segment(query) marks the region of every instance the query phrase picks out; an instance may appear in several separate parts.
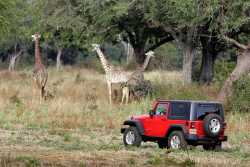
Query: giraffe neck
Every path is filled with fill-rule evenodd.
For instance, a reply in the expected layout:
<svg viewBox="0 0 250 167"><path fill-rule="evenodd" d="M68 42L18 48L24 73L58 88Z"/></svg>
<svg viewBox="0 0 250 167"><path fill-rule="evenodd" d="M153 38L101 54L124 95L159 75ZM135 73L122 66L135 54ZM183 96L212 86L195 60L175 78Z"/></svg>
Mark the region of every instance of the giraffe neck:
<svg viewBox="0 0 250 167"><path fill-rule="evenodd" d="M104 69L105 73L110 73L111 71L111 65L109 64L102 51L98 48L97 50L96 50L101 62Z"/></svg>
<svg viewBox="0 0 250 167"><path fill-rule="evenodd" d="M35 44L35 65L37 66L41 66L42 64L40 52L39 43L39 39L36 39Z"/></svg>
<svg viewBox="0 0 250 167"><path fill-rule="evenodd" d="M146 70L147 67L149 63L151 57L152 56L148 55L145 60L143 64L142 69L143 71Z"/></svg>

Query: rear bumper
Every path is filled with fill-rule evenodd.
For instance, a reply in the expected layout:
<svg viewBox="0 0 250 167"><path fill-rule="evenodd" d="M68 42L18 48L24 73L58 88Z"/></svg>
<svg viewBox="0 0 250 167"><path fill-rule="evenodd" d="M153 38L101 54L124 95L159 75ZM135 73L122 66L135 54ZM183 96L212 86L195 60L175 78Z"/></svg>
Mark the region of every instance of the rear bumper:
<svg viewBox="0 0 250 167"><path fill-rule="evenodd" d="M197 135L189 134L185 136L185 139L189 142L187 143L194 144L201 144L212 143L216 143L220 142L227 141L228 137L226 136L220 136L216 138L202 137L198 137Z"/></svg>

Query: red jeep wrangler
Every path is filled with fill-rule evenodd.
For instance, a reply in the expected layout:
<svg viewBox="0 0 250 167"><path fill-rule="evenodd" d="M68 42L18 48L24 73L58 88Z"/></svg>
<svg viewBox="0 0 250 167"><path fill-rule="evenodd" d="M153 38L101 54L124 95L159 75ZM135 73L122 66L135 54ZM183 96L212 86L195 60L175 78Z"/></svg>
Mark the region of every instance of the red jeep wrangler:
<svg viewBox="0 0 250 167"><path fill-rule="evenodd" d="M126 120L122 125L127 126L121 129L121 133L123 133L123 141L125 146L137 146L139 147L142 141L153 141L157 142L160 148L171 148L175 149L184 148L188 145L194 145L192 146L203 145L204 150L212 150L221 148L221 142L227 140L227 136L224 135L226 124L224 121L224 113L223 109L222 104L217 102L199 101L182 101L176 100L172 101L166 100L158 100L154 102L152 110L150 110L149 115L132 116L130 120Z"/></svg>

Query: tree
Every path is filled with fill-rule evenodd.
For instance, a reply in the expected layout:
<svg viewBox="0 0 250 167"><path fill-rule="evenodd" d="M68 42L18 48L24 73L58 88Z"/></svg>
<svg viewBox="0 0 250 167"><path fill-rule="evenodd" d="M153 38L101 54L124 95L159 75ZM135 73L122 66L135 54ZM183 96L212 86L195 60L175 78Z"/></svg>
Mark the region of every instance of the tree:
<svg viewBox="0 0 250 167"><path fill-rule="evenodd" d="M250 43L247 45L242 44L233 39L229 38L226 36L225 35L224 39L229 42L234 44L236 47L240 49L240 50L237 56L237 62L236 66L232 72L226 80L224 84L219 93L218 98L220 101L224 101L225 103L226 98L230 97L232 94L232 90L233 82L237 81L241 76L250 72Z"/></svg>
<svg viewBox="0 0 250 167"><path fill-rule="evenodd" d="M89 7L90 1L84 0L86 1L75 0L77 1L59 0L53 0L55 1L46 0L44 3L44 8L42 17L41 22L44 28L43 31L45 38L45 42L52 44L55 49L57 53L56 60L56 67L58 71L62 65L61 59L64 49L72 47L83 48L87 47L86 41L88 34L86 23L88 19L87 18L85 12L85 8Z"/></svg>
<svg viewBox="0 0 250 167"><path fill-rule="evenodd" d="M232 92L232 84L237 80L243 75L249 72L250 72L250 51L249 36L246 34L241 35L239 39L247 41L248 45L245 45L231 38L230 35L235 34L235 32L240 32L241 28L242 30L245 25L250 25L250 5L249 1L241 0L241 1L234 2L236 1L231 1L227 3L221 3L220 23L221 27L220 31L222 35L222 39L226 40L227 42L231 43L239 49L239 51L237 55L237 61L236 66L232 72L226 80L219 93L218 98L219 100L223 101L227 100L227 98L231 96Z"/></svg>
<svg viewBox="0 0 250 167"><path fill-rule="evenodd" d="M4 33L4 32L8 31L7 27L8 23L8 10L11 4L8 0L3 0L1 1L0 2L0 34Z"/></svg>
<svg viewBox="0 0 250 167"><path fill-rule="evenodd" d="M152 27L149 23L149 21L146 14L149 10L150 4L145 1L139 0L135 1L129 0L124 1L124 0L108 0L106 1L96 1L92 3L89 7L87 11L93 11L91 12L85 12L85 16L80 16L83 18L87 16L88 33L90 37L94 40L99 42L108 41L117 41L117 37L121 34L126 41L130 43L134 50L136 60L138 64L143 64L145 57L145 53L150 50L153 50L168 41L172 40L172 37L167 35L160 27Z"/></svg>
<svg viewBox="0 0 250 167"><path fill-rule="evenodd" d="M14 70L16 61L19 56L20 58L21 53L23 52L23 48L22 47L25 42L24 43L25 34L25 30L27 30L25 16L26 8L23 0L15 0L11 1L11 5L8 6L8 11L5 11L5 14L8 15L8 33L4 33L1 38L0 41L1 46L3 46L2 50L8 53L9 66L9 70Z"/></svg>
<svg viewBox="0 0 250 167"><path fill-rule="evenodd" d="M201 36L200 39L201 44L202 48L202 61L201 65L200 70L199 82L202 84L209 84L211 83L214 76L214 67L215 61L217 57L220 52L221 51L225 49L225 45L221 43L219 37L218 39L217 34L208 32L209 33L204 33L202 34L206 36Z"/></svg>
<svg viewBox="0 0 250 167"><path fill-rule="evenodd" d="M199 46L199 40L202 33L202 29L211 19L214 15L217 9L218 2L217 0L207 1L202 1L192 0L188 1L182 0L155 0L153 4L152 13L153 18L151 19L155 22L162 25L164 27L165 31L170 33L173 37L178 47L182 50L183 54L183 69L184 83L191 83L192 79L192 64L194 56L197 51L197 47Z"/></svg>

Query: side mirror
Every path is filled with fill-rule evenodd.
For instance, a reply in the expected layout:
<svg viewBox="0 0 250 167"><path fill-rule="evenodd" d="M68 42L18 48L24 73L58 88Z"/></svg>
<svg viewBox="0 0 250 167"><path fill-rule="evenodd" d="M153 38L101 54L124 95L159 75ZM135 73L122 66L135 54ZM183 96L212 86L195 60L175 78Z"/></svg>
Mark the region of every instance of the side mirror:
<svg viewBox="0 0 250 167"><path fill-rule="evenodd" d="M150 110L149 112L150 118L152 118L154 114L153 110Z"/></svg>

